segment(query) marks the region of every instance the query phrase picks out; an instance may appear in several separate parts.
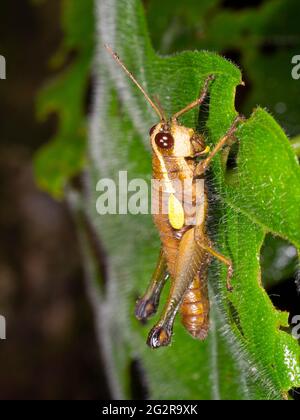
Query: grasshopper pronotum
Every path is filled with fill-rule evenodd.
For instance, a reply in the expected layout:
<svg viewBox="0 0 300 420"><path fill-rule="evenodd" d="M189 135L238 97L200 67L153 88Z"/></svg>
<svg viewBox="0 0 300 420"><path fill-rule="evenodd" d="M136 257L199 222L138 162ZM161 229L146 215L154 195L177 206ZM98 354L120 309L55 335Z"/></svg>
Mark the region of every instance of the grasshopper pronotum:
<svg viewBox="0 0 300 420"><path fill-rule="evenodd" d="M153 179L162 181L164 187L162 192L154 190L152 197L154 201L166 201L167 214L154 214L154 222L159 232L162 244L156 268L144 296L137 301L135 313L139 320L145 321L157 311L160 295L168 277L172 280L168 298L159 320L149 333L147 344L152 348L156 348L170 344L175 316L180 311L183 325L193 337L202 340L206 338L209 328L209 302L208 295L207 274L210 258L214 257L228 267L227 281L226 285L228 290L232 290L230 281L233 273L233 268L230 260L213 249L206 232L206 224L208 203L206 189L202 193L201 210L202 214L201 221L198 217L198 208L192 205L196 201L196 179L202 179L213 158L227 143L233 137L239 123L244 119L240 116L236 117L226 134L221 138L212 151L206 146L204 136L187 127L180 125L178 119L185 113L202 104L208 93L210 84L214 79L213 75L208 76L199 97L167 120L160 104L153 101L110 47L106 48L135 84L158 115L160 120L150 131L150 140L152 152ZM176 196L178 181L190 180L192 192L192 198L190 203L182 203ZM202 161L198 162L195 158L207 155ZM190 211L188 219L186 212L187 206Z"/></svg>

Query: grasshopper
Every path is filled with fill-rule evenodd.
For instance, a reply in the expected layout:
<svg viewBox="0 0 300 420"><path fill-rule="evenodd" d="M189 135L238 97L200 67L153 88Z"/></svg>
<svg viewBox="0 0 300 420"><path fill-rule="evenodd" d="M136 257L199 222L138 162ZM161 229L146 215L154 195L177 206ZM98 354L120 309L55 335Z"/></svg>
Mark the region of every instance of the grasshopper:
<svg viewBox="0 0 300 420"><path fill-rule="evenodd" d="M237 115L229 129L217 143L212 151L206 144L204 136L198 133L194 129L180 125L179 118L184 114L197 107L201 106L209 92L209 88L214 79L213 75L208 75L198 98L176 113L171 118L167 118L159 102L152 100L116 54L106 45L108 51L142 93L159 117L159 122L151 128L149 133L152 153L153 180L159 180L163 190L153 188L152 199L168 211L152 215L159 233L161 241L161 248L155 270L150 283L144 295L137 301L135 312L137 319L144 322L157 311L161 292L168 278L172 279L168 298L158 322L151 330L146 343L152 348L170 345L173 330L173 326L176 315L180 310L183 325L192 337L201 340L206 339L209 329L209 313L210 307L208 293L208 269L212 256L227 266L227 277L226 286L228 291L232 291L231 280L233 273L232 261L214 249L206 231L206 225L208 210L208 201L206 187L202 192L202 196L198 207L193 204L197 201L196 181L200 179L204 180L205 173L217 153L232 140L240 122L245 118ZM182 199L178 198L178 185L184 181L190 181L191 195L189 202L183 204ZM197 158L205 156L200 162Z"/></svg>

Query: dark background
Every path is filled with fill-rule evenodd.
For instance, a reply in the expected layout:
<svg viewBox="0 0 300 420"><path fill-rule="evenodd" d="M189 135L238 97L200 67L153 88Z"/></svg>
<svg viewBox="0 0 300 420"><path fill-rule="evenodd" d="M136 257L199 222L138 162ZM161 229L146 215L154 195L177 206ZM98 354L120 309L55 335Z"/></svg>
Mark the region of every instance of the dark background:
<svg viewBox="0 0 300 420"><path fill-rule="evenodd" d="M44 0L38 7L28 0L6 0L1 2L0 25L0 53L7 58L7 81L0 81L0 201L0 313L7 317L7 341L0 341L0 399L98 399L109 398L103 366L99 357L92 314L86 295L83 271L74 222L66 204L55 201L36 187L33 176L32 161L35 152L52 137L56 130L57 122L55 115L42 124L36 122L35 98L38 91L53 74L48 65L49 60L57 49L63 36L60 21L61 0ZM145 0L153 43L156 49L162 52L171 52L186 48L212 48L223 54L251 73L245 73L247 88L238 94L237 105L239 110L249 112L258 103L267 106L293 136L300 133L299 119L295 120L295 108L285 115L276 115L276 92L266 85L266 95L262 90L266 69L258 69L248 61L257 45L252 46L249 31L242 35L246 38L237 46L226 47L202 36L197 21L193 30L193 24L178 1L174 2L174 9L169 19L166 15L157 13L159 2ZM270 60L281 52L289 57L300 50L299 42L293 43L290 33L300 15L291 7L276 23L268 22L276 35L280 34L286 43L275 43L273 35L262 40L259 52ZM299 311L299 300L293 275L286 275L283 281L267 290L278 308L289 310L296 315ZM163 34L159 32L167 25L172 25L173 13L181 29L167 49L159 44ZM262 5L263 1L226 1L221 2L220 11L229 10L237 12L251 6L254 10ZM278 93L283 102L291 100L290 86ZM282 81L278 78L274 85L282 88ZM300 100L299 90L294 90L292 94ZM290 68L290 62L286 62L283 72ZM272 254L273 244L271 237L269 250ZM213 19L210 13L206 19ZM294 15L294 20L288 17Z"/></svg>
<svg viewBox="0 0 300 420"><path fill-rule="evenodd" d="M27 0L9 0L1 2L0 25L0 52L7 59L7 80L0 82L0 120L1 134L0 157L0 200L0 313L7 318L7 341L0 341L0 399L96 399L109 397L102 372L95 335L92 314L85 292L85 287L75 228L69 210L65 204L54 201L46 194L38 190L33 179L32 160L34 152L56 132L56 116L51 117L45 124L38 124L35 117L35 96L50 75L48 61L60 44L62 34L60 24L60 0L45 1L37 7Z"/></svg>

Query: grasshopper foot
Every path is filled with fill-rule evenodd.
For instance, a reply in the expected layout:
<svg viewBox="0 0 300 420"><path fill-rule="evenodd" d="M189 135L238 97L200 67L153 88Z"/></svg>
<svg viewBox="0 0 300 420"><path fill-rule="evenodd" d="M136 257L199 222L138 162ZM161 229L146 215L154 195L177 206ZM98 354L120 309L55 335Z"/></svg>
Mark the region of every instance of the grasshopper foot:
<svg viewBox="0 0 300 420"><path fill-rule="evenodd" d="M164 326L159 325L155 325L157 326L153 327L148 336L147 342L148 346L152 348L153 349L158 348L162 346L167 346L170 344L171 340L172 332L172 328Z"/></svg>
<svg viewBox="0 0 300 420"><path fill-rule="evenodd" d="M156 300L152 299L147 299L141 298L137 301L135 309L135 314L136 318L142 322L144 322L150 317L154 314L156 313L158 304Z"/></svg>

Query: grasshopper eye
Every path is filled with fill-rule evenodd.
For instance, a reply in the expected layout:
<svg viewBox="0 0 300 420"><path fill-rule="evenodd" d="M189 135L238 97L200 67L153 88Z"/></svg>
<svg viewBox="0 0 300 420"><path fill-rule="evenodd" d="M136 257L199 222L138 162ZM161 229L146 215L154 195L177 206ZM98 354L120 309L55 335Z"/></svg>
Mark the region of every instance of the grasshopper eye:
<svg viewBox="0 0 300 420"><path fill-rule="evenodd" d="M149 133L150 137L151 137L156 127L156 125L154 125L149 131Z"/></svg>
<svg viewBox="0 0 300 420"><path fill-rule="evenodd" d="M169 133L159 132L155 137L155 142L157 146L163 149L171 149L174 145L174 140L173 136Z"/></svg>

